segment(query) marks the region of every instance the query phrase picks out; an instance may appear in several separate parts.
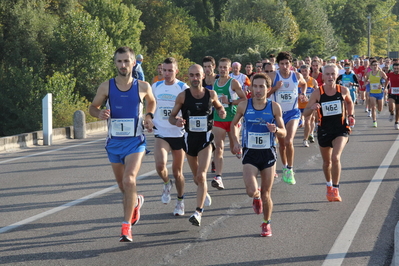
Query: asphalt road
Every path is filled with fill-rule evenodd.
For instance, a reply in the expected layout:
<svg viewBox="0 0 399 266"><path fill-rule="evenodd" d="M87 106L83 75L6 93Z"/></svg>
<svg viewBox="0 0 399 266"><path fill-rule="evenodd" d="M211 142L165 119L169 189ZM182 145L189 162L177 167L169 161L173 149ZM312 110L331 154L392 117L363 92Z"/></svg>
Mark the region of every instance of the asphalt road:
<svg viewBox="0 0 399 266"><path fill-rule="evenodd" d="M299 129L295 142L295 168L297 185L287 185L277 178L273 187L272 196L274 203L272 222L273 237L260 238L262 217L252 211L252 199L246 195L242 178L242 164L227 148L225 155L224 182L226 189L219 191L209 186L209 192L213 200L212 206L205 209L201 227L192 226L188 219L195 208L195 185L186 162L184 170L186 181L186 215L182 217L173 217L174 199L167 206L161 203L162 180L156 175L152 153L146 156L141 168L137 189L145 198L140 221L133 229L134 243L118 243L122 218L121 195L117 188L103 147L105 134L93 134L83 140L72 140L56 143L52 146L41 146L8 153L0 153L0 264L13 265L120 265L124 264L143 265L390 265L392 257L394 228L399 219L398 189L399 185L399 157L397 151L399 144L399 133L388 120L387 109L380 115L378 128L372 128L371 119L367 118L361 106L356 106L357 124L342 157L342 175L340 192L344 202L329 203L325 197L325 183L321 167L322 163L317 144L313 144L308 148L302 147L303 129ZM150 151L153 146L153 137L148 135L148 144ZM278 161L278 171L281 177L281 163ZM208 185L212 176L209 172ZM173 189L172 196L177 194Z"/></svg>

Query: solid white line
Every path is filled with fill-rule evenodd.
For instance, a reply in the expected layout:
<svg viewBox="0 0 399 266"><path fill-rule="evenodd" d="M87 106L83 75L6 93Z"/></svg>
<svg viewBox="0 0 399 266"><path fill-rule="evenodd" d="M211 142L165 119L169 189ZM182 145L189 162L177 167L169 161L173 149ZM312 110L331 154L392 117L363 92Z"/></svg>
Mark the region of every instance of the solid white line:
<svg viewBox="0 0 399 266"><path fill-rule="evenodd" d="M104 189L91 194L76 200L67 203L57 207L44 212L38 214L23 220L4 227L0 229L0 234L3 233L7 232L14 229L18 227L32 222L42 218L63 210L81 203L93 198L109 192L117 188L118 188L117 184L112 186ZM137 177L137 180L140 180L152 175L156 173L156 169L151 171ZM171 164L170 164L165 167L169 168L173 165Z"/></svg>
<svg viewBox="0 0 399 266"><path fill-rule="evenodd" d="M333 245L322 266L336 266L341 265L362 222L377 192L379 187L383 180L387 171L399 149L399 135L388 152L362 196L354 210Z"/></svg>
<svg viewBox="0 0 399 266"><path fill-rule="evenodd" d="M22 159L36 156L44 154L50 153L67 149L81 146L105 140L105 138L101 138L103 139L100 139L92 141L79 144L65 147L57 149L51 150L46 151L34 154L18 157L2 161L0 161L0 165L1 164L5 163Z"/></svg>

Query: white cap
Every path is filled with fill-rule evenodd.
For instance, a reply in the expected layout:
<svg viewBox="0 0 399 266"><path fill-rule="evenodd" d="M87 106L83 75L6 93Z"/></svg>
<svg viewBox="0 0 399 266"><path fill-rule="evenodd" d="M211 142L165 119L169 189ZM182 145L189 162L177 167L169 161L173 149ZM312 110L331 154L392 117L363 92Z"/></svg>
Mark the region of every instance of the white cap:
<svg viewBox="0 0 399 266"><path fill-rule="evenodd" d="M333 59L337 60L337 57L335 56L333 56L329 59Z"/></svg>
<svg viewBox="0 0 399 266"><path fill-rule="evenodd" d="M139 54L136 56L136 60L143 60L143 55Z"/></svg>

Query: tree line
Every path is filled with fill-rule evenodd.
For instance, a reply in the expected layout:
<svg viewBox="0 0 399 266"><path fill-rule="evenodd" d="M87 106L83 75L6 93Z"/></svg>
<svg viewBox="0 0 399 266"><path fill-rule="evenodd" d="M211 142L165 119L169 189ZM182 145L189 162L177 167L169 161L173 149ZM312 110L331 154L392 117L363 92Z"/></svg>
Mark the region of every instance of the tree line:
<svg viewBox="0 0 399 266"><path fill-rule="evenodd" d="M72 115L77 110L87 110L99 84L115 75L112 57L114 50L121 46L129 46L144 56L143 66L148 82L155 74L156 65L169 55L178 58L182 76L186 71L187 67L194 62L200 63L205 54L217 58L228 57L235 61L254 63L272 53L291 51L295 57L302 58L306 56L349 58L354 55L368 55L370 25L370 53L374 56L386 56L389 51L399 51L399 24L397 20L399 13L399 4L394 0L375 1L369 0L358 1L336 0L121 0L1 0L0 5L0 91L2 102L0 109L0 137L41 129L41 100L48 93L53 93L53 115L54 127L72 126ZM88 121L96 120L87 115Z"/></svg>

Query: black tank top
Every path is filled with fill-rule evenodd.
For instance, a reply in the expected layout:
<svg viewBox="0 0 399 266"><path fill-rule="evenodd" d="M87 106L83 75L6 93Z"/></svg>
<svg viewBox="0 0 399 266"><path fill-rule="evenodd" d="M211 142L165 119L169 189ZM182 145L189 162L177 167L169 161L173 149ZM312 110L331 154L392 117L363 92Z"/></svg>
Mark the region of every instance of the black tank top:
<svg viewBox="0 0 399 266"><path fill-rule="evenodd" d="M346 117L345 113L346 113L344 102L341 91L341 86L336 84L336 93L331 96L326 95L323 86L320 87L320 102L319 102L322 107L318 110L320 120L319 123L319 130L325 131L329 133L341 132L345 132L349 130L348 125L346 121ZM341 112L338 111L341 110Z"/></svg>
<svg viewBox="0 0 399 266"><path fill-rule="evenodd" d="M213 121L212 102L210 97L210 93L208 89L205 89L205 94L201 99L197 99L192 96L190 89L185 89L185 99L184 103L182 107L182 116L186 121L185 128L186 132L189 132L190 125L189 124L189 116L207 116L207 126L209 132L212 129Z"/></svg>

